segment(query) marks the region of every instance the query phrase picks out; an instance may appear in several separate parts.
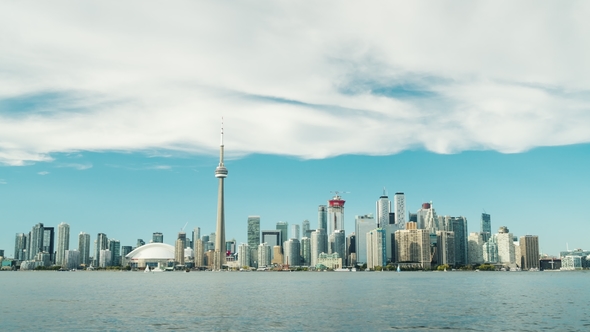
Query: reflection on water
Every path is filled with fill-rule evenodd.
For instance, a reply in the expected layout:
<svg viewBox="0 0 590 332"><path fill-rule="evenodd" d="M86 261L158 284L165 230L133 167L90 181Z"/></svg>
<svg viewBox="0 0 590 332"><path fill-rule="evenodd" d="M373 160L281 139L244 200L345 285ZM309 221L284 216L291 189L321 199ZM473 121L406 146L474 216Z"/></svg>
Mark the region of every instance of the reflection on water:
<svg viewBox="0 0 590 332"><path fill-rule="evenodd" d="M1 286L0 301L2 330L198 330L202 331L319 330L335 331L350 330L406 330L529 331L552 329L567 331L585 331L590 329L585 310L590 304L590 288L586 286L589 273L585 272L447 272L371 272L342 273L328 272L256 272L252 273L208 272L146 274L139 272L4 272L0 273Z"/></svg>

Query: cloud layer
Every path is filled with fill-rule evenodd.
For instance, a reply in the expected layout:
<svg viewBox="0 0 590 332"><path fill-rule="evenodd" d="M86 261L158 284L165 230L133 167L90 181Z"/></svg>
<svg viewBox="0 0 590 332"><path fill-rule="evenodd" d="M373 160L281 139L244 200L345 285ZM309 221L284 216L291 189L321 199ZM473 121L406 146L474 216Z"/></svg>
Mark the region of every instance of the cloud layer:
<svg viewBox="0 0 590 332"><path fill-rule="evenodd" d="M590 68L586 59L590 58L590 22L586 19L590 11L588 3L488 2L348 2L294 3L272 2L176 2L172 5L156 2L124 2L30 4L19 2L4 4L0 14L0 149L0 164L15 165L52 160L52 153L78 151L138 151L171 150L195 153L214 153L217 148L220 119L224 116L227 152L238 156L250 153L284 154L305 158L322 158L343 154L392 154L407 149L424 148L441 154L473 149L491 149L503 152L517 152L536 147L590 142ZM70 165L81 170L92 165Z"/></svg>

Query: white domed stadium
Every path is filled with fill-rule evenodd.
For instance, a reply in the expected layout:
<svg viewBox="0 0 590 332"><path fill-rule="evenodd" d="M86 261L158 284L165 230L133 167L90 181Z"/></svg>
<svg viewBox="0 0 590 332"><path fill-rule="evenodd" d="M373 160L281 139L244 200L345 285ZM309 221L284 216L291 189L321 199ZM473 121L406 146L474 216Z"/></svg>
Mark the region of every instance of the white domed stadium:
<svg viewBox="0 0 590 332"><path fill-rule="evenodd" d="M125 256L127 260L132 268L145 268L147 264L151 267L159 266L166 267L169 261L174 261L174 247L171 245L163 243L148 243L137 248Z"/></svg>

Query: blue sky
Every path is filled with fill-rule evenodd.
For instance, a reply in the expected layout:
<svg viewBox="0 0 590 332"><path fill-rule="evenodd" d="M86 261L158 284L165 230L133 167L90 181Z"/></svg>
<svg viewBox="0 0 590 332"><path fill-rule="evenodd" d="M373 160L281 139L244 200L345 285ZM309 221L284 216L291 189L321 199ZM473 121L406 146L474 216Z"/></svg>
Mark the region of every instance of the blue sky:
<svg viewBox="0 0 590 332"><path fill-rule="evenodd" d="M227 183L227 237L244 241L247 215L261 215L263 228L273 228L277 221L316 223L316 208L331 198L331 191L346 191L346 231L352 231L354 215L370 213L383 189L406 192L409 212L417 210L422 202L433 201L438 214L468 217L470 231L478 231L481 211L490 212L494 229L504 224L517 235L539 234L542 250L554 254L568 245L588 248L582 236L588 228L584 208L589 182L587 172L590 137L590 79L589 6L586 2L552 3L483 1L356 3L284 3L257 1L238 3L180 1L171 6L149 1L118 3L75 4L59 1L48 4L7 3L0 12L0 39L4 45L0 59L0 211L0 247L12 253L15 233L28 231L38 221L53 227L63 221L71 224L73 246L78 232L102 233L133 246L137 238L149 239L153 231L163 231L168 244L187 221L187 230L199 225L205 234L214 231L216 184L213 172L217 162L220 119L225 118L228 176Z"/></svg>

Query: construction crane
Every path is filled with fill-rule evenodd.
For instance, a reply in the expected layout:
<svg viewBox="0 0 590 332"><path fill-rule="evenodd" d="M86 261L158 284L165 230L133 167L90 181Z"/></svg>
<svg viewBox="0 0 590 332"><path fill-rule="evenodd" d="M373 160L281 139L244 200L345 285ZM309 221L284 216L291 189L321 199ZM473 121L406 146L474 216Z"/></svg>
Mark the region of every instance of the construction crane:
<svg viewBox="0 0 590 332"><path fill-rule="evenodd" d="M337 196L340 196L340 194L347 194L351 192L343 191L330 191L330 193L334 193L336 197Z"/></svg>
<svg viewBox="0 0 590 332"><path fill-rule="evenodd" d="M184 232L184 230L186 227L188 223L187 221L184 226L181 228L181 232Z"/></svg>

